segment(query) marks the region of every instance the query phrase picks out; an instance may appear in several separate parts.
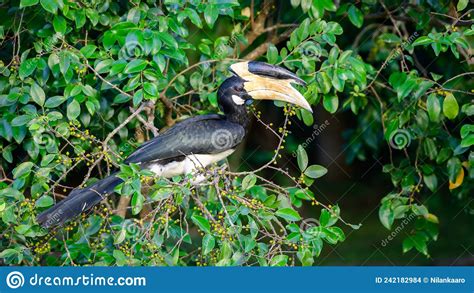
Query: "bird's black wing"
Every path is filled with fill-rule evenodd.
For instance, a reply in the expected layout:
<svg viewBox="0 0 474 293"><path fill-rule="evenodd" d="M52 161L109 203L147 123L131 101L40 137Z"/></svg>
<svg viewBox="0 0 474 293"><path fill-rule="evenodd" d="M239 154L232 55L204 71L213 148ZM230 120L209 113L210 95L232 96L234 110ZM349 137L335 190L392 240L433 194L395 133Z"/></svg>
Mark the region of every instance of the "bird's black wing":
<svg viewBox="0 0 474 293"><path fill-rule="evenodd" d="M216 154L233 148L240 143L245 135L245 131L244 127L238 124L227 121L222 116L213 114L214 115L205 115L187 119L177 124L158 136L146 142L127 158L123 163L147 163L159 160L164 160L181 157L185 155L196 154Z"/></svg>

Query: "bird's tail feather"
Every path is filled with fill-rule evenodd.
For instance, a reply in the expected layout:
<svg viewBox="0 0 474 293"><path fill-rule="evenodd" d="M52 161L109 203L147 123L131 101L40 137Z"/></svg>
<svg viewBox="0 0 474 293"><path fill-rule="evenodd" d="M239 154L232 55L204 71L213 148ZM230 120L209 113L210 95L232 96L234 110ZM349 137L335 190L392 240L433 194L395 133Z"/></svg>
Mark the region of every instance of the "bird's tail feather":
<svg viewBox="0 0 474 293"><path fill-rule="evenodd" d="M113 192L114 188L124 181L114 175L110 176L97 182L89 187L82 189L76 189L71 192L68 197L58 203L49 209L43 212L37 216L37 222L45 228L63 224L67 221L90 209L96 205L109 194Z"/></svg>

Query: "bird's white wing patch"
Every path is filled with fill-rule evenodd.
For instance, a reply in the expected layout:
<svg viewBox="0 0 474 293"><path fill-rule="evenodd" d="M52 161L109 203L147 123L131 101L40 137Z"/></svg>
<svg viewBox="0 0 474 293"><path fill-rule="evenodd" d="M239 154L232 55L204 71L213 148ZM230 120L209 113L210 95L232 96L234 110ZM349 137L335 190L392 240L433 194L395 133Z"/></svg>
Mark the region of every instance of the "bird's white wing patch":
<svg viewBox="0 0 474 293"><path fill-rule="evenodd" d="M180 161L171 162L165 165L159 164L153 164L149 166L150 171L154 172L157 176L161 176L166 178L170 178L176 176L184 174L188 174L193 172L197 169L206 167L223 159L230 155L235 149L230 149L223 152L215 154L195 154L187 156L184 160Z"/></svg>

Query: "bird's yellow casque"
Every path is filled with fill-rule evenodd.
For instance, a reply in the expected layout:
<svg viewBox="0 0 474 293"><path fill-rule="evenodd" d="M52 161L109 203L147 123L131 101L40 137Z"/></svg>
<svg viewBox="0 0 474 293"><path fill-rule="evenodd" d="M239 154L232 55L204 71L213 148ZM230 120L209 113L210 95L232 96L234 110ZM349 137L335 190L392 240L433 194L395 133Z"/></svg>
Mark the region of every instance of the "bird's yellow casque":
<svg viewBox="0 0 474 293"><path fill-rule="evenodd" d="M244 88L253 99L260 100L277 100L287 102L298 106L311 112L313 112L310 105L301 93L291 85L295 83L305 85L304 81L294 76L287 78L279 79L275 78L271 78L254 73L249 70L249 62L240 62L229 66L232 72L246 81L244 84ZM267 66L271 66L271 68L275 68L277 66L272 66L267 64Z"/></svg>

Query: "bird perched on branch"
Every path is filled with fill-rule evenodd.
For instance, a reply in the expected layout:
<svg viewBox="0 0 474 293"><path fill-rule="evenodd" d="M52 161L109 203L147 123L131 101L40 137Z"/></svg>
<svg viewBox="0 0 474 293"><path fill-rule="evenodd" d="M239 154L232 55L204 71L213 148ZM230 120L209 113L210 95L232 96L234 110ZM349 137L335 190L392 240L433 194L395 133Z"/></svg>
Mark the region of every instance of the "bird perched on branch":
<svg viewBox="0 0 474 293"><path fill-rule="evenodd" d="M304 81L291 72L283 68L261 62L252 61L236 63L229 67L233 75L224 81L218 89L218 103L224 115L213 114L199 116L187 119L175 125L156 137L144 143L124 161L125 164L134 163L160 176L167 178L183 174L188 174L198 169L217 162L231 155L246 135L249 118L246 106L254 100L276 100L288 102L312 112L310 105L299 91L292 87L292 83L305 85ZM124 181L118 177L112 175L86 188L73 190L68 197L47 210L38 215L37 220L43 227L50 227L60 225L97 205L102 200L112 193L115 187Z"/></svg>

